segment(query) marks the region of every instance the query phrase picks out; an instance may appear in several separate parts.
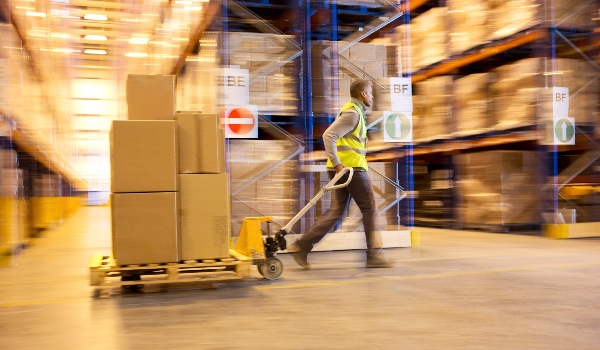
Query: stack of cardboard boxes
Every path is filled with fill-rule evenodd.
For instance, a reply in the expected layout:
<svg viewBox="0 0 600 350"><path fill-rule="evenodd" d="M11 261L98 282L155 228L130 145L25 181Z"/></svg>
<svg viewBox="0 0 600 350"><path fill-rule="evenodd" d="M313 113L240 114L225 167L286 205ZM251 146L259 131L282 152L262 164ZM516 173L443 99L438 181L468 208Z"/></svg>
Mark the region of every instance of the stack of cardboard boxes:
<svg viewBox="0 0 600 350"><path fill-rule="evenodd" d="M114 120L111 130L111 183L113 256L119 265L176 262L182 260L225 258L229 256L228 243L230 232L230 214L227 176L225 170L223 130L219 128L217 116L191 112L175 112L175 77L160 75L129 75L127 83L128 120Z"/></svg>
<svg viewBox="0 0 600 350"><path fill-rule="evenodd" d="M398 26L394 31L393 38L393 42L398 45L402 46L402 49L398 50L399 60L409 54L411 58L412 70L417 70L444 59L449 56L449 24L447 20L448 14L448 7L436 7L427 11L414 19L410 25L406 25ZM410 46L410 51L405 50ZM406 32L410 31L410 35Z"/></svg>
<svg viewBox="0 0 600 350"><path fill-rule="evenodd" d="M532 151L488 151L475 153L458 155L454 159L459 180L457 186L461 196L461 204L458 210L458 217L465 226L476 228L489 225L532 225L540 222L541 216L540 200L541 180L539 155Z"/></svg>
<svg viewBox="0 0 600 350"><path fill-rule="evenodd" d="M415 84L413 100L414 107L413 114L413 137L416 142L423 142L448 137L452 130L452 89L453 79L449 76L439 76Z"/></svg>
<svg viewBox="0 0 600 350"><path fill-rule="evenodd" d="M492 112L490 84L494 75L491 73L479 73L465 76L455 80L454 85L454 91L456 111L455 116L456 126L456 130L455 134L458 136L476 134L484 132L493 126L494 121Z"/></svg>

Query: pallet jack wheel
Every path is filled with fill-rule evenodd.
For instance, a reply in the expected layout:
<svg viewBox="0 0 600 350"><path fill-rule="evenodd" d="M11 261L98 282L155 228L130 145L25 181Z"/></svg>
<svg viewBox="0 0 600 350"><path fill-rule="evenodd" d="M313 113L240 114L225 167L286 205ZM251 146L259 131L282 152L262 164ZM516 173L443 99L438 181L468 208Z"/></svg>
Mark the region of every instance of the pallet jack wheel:
<svg viewBox="0 0 600 350"><path fill-rule="evenodd" d="M258 265L259 272L268 280L274 280L280 277L283 271L283 264L278 258L274 257L270 257L264 260L266 261L262 264Z"/></svg>

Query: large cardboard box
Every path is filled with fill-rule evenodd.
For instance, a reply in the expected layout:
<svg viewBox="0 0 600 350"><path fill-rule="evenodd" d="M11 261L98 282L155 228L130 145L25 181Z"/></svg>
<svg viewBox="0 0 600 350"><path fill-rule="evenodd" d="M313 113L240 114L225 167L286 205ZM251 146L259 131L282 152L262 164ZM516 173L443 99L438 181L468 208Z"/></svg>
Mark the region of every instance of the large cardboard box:
<svg viewBox="0 0 600 350"><path fill-rule="evenodd" d="M198 112L179 112L177 115L177 123L179 143L179 173L225 173L225 155L224 140L225 142L224 130L219 127L218 115L208 114L202 114Z"/></svg>
<svg viewBox="0 0 600 350"><path fill-rule="evenodd" d="M229 257L228 245L231 227L230 200L228 188L227 174L179 174L180 215L181 229L179 251L181 260L225 258Z"/></svg>
<svg viewBox="0 0 600 350"><path fill-rule="evenodd" d="M156 192L154 193L123 193L111 194L112 208L112 240L113 256L119 265L175 262L179 261L177 243L178 222L177 211L177 192Z"/></svg>
<svg viewBox="0 0 600 350"><path fill-rule="evenodd" d="M174 121L140 121L114 120L112 126L110 134L111 176L111 192L116 193L139 192L165 192L176 191L177 159L176 126Z"/></svg>
<svg viewBox="0 0 600 350"><path fill-rule="evenodd" d="M126 88L126 95L129 120L174 120L176 112L176 100L175 96L176 90L176 76L172 75L134 75L130 74L127 79Z"/></svg>

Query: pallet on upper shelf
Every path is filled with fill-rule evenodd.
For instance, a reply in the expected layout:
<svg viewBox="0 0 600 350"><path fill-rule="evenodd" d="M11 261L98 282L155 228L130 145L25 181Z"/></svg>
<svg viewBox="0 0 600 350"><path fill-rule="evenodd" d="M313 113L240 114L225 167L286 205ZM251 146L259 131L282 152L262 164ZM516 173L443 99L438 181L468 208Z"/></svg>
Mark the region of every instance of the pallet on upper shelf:
<svg viewBox="0 0 600 350"><path fill-rule="evenodd" d="M462 67L522 46L531 43L544 37L548 33L545 28L534 27L523 31L503 39L499 39L490 43L482 45L470 50L465 54L457 55L433 64L417 71L412 73L412 82L414 83L436 76L451 73Z"/></svg>

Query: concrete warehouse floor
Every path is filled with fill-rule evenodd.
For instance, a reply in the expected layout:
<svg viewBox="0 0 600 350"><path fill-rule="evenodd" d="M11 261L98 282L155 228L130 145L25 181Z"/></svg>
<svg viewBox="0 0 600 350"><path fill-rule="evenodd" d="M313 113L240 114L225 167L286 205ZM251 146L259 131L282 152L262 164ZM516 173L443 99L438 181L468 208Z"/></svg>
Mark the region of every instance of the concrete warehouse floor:
<svg viewBox="0 0 600 350"><path fill-rule="evenodd" d="M0 269L0 349L28 349L293 349L600 349L600 239L558 240L522 235L423 229L420 247L387 250L399 263L392 269L363 269L364 252L355 251L315 253L309 256L314 270L301 271L288 255L280 254L285 267L282 277L274 282L262 279L254 267L252 277L240 281L217 284L215 289L203 289L201 285L182 285L165 291L149 288L142 293L124 294L118 288L94 298L94 290L89 284L88 263L92 253L110 253L110 210L106 207L82 208L58 227L47 232L22 254L14 258L12 267Z"/></svg>

